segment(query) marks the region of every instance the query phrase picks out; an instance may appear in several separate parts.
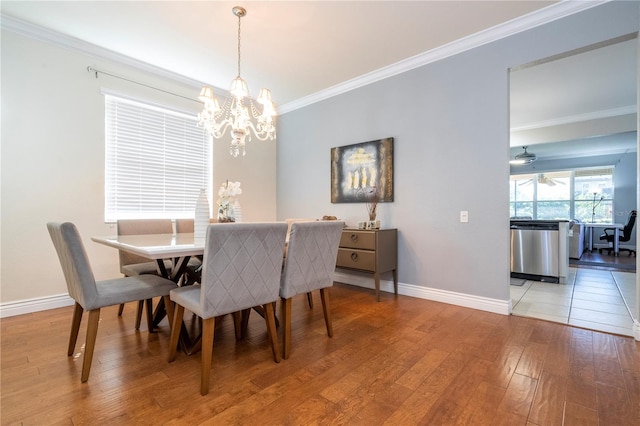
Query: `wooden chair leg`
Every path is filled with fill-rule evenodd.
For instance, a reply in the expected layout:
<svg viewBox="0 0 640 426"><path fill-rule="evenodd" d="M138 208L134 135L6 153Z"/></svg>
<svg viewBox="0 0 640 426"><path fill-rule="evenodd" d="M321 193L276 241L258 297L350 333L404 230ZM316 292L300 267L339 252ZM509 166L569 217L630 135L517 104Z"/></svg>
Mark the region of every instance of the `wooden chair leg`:
<svg viewBox="0 0 640 426"><path fill-rule="evenodd" d="M123 311L125 304L123 303L119 305L118 312L118 316L122 316Z"/></svg>
<svg viewBox="0 0 640 426"><path fill-rule="evenodd" d="M89 376L92 362L100 316L100 308L89 311L89 318L88 322L84 356L81 379L83 383L87 381Z"/></svg>
<svg viewBox="0 0 640 426"><path fill-rule="evenodd" d="M237 340L241 340L243 338L242 331L242 315L241 311L237 311L232 314L234 325L235 335Z"/></svg>
<svg viewBox="0 0 640 426"><path fill-rule="evenodd" d="M149 333L153 333L154 331L153 316L153 300L151 299L146 299L145 303L146 309L146 314L148 330ZM140 310L141 306L139 305L138 309ZM139 316L141 316L141 312L140 311Z"/></svg>
<svg viewBox="0 0 640 426"><path fill-rule="evenodd" d="M248 323L250 317L251 309L246 309L242 311L241 322L241 338L245 338L247 334Z"/></svg>
<svg viewBox="0 0 640 426"><path fill-rule="evenodd" d="M273 311L274 313L276 330L279 328L280 324L278 317L276 314L277 312L277 300L273 302L272 301Z"/></svg>
<svg viewBox="0 0 640 426"><path fill-rule="evenodd" d="M212 365L212 361L213 345L215 329L215 317L203 319L202 342L202 354L201 377L201 395L207 395L209 391L210 372Z"/></svg>
<svg viewBox="0 0 640 426"><path fill-rule="evenodd" d="M324 318L328 336L331 337L333 336L332 320L331 317L330 308L329 287L320 289L320 291L322 302Z"/></svg>
<svg viewBox="0 0 640 426"><path fill-rule="evenodd" d="M276 329L274 308L272 303L267 303L269 304L264 305L265 315L265 319L270 340L272 349L273 356L276 363L279 363L281 359L278 344L277 329Z"/></svg>
<svg viewBox="0 0 640 426"><path fill-rule="evenodd" d="M68 356L73 355L78 335L82 317L84 311L80 304L75 303L74 311L71 328L69 341L68 348Z"/></svg>
<svg viewBox="0 0 640 426"><path fill-rule="evenodd" d="M309 308L313 309L313 299L312 292L309 292L305 295L307 295L307 299Z"/></svg>
<svg viewBox="0 0 640 426"><path fill-rule="evenodd" d="M265 314L264 307L260 305L261 306L256 306L252 308L255 311L262 317L265 318ZM275 320L276 324L276 328L279 327L279 320L276 316ZM275 306L276 302L272 302L273 305L274 303L274 313L276 308Z"/></svg>
<svg viewBox="0 0 640 426"><path fill-rule="evenodd" d="M282 322L284 324L283 339L283 358L288 359L290 354L291 348L291 314L292 298L282 299L281 298Z"/></svg>
<svg viewBox="0 0 640 426"><path fill-rule="evenodd" d="M174 311L174 316L171 328L171 332L169 346L169 351L168 362L171 362L175 360L181 329L182 321L184 314L184 307L176 303Z"/></svg>
<svg viewBox="0 0 640 426"><path fill-rule="evenodd" d="M136 319L135 328L137 330L139 330L141 322L142 313L144 304L144 300L139 300L138 303L136 315Z"/></svg>
<svg viewBox="0 0 640 426"><path fill-rule="evenodd" d="M173 325L173 319L175 303L170 300L170 295L165 295L167 296L163 296L164 303L168 321L170 326L171 329ZM153 317L152 320L153 322Z"/></svg>

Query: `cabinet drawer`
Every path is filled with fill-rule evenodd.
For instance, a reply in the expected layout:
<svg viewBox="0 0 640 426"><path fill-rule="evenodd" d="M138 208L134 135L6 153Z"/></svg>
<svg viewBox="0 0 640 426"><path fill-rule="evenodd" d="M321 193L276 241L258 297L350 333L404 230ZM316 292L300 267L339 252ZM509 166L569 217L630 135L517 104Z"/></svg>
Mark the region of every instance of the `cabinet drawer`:
<svg viewBox="0 0 640 426"><path fill-rule="evenodd" d="M375 250L375 239L376 237L375 232L366 232L354 230L344 230L342 233L340 243L340 247L352 248L370 250Z"/></svg>
<svg viewBox="0 0 640 426"><path fill-rule="evenodd" d="M338 251L336 266L338 267L345 268L357 269L366 271L375 272L375 252L369 251L357 250L345 248L340 248Z"/></svg>

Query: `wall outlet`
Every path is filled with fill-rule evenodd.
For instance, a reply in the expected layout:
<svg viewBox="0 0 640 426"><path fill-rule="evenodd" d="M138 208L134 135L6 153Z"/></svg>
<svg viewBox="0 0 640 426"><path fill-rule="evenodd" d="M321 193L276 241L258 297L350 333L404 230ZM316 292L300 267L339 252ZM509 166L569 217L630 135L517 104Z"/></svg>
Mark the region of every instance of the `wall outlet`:
<svg viewBox="0 0 640 426"><path fill-rule="evenodd" d="M460 222L465 223L466 223L470 220L469 219L468 211L460 211Z"/></svg>

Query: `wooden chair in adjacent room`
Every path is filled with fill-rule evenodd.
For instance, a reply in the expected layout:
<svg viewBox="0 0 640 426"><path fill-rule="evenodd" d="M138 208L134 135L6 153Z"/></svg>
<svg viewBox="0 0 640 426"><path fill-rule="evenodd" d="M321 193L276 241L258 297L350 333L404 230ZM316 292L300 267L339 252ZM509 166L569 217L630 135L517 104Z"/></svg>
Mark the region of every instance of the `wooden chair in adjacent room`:
<svg viewBox="0 0 640 426"><path fill-rule="evenodd" d="M337 221L323 221L319 222L311 222L293 223L289 235L288 248L281 279L280 295L282 303L281 323L284 324L283 351L283 359L289 358L291 347L291 314L292 298L299 294L309 293L315 290L320 290L326 329L329 337L333 336L333 331L330 310L329 288L333 285L337 254L344 223Z"/></svg>
<svg viewBox="0 0 640 426"><path fill-rule="evenodd" d="M170 342L169 363L175 359L180 335L180 328L185 308L203 319L202 333L201 394L206 395L209 390L209 382L212 359L215 324L215 317L233 313L237 331L239 325L239 312L243 312L246 316L252 307L261 305L266 313L265 318L274 361L279 363L280 359L275 321L274 306L279 294L282 261L287 227L285 223L225 223L210 225L207 230L203 261L202 277L200 285L180 287L171 291L170 298L176 303Z"/></svg>
<svg viewBox="0 0 640 426"><path fill-rule="evenodd" d="M171 219L127 219L117 221L117 235L124 235L170 234L173 234L173 225ZM119 251L120 272L127 277L150 274L159 275L158 266L157 261L123 251ZM151 333L153 331L152 306L152 300L146 300L147 323ZM139 300L137 310L135 328L139 330L145 300ZM167 271L171 270L172 264L171 260L164 260L164 266ZM124 308L124 304L120 304L117 316L121 316Z"/></svg>
<svg viewBox="0 0 640 426"><path fill-rule="evenodd" d="M48 223L47 227L60 261L70 297L74 299L75 305L68 347L68 355L73 356L84 310L89 311L89 316L81 377L81 382L86 382L89 377L98 329L101 308L139 300L151 299L155 297L164 297L168 312L172 313L173 307L169 298L169 291L177 287L173 281L156 275L144 275L104 280L96 282L85 249L78 231L74 224L68 222L64 223Z"/></svg>

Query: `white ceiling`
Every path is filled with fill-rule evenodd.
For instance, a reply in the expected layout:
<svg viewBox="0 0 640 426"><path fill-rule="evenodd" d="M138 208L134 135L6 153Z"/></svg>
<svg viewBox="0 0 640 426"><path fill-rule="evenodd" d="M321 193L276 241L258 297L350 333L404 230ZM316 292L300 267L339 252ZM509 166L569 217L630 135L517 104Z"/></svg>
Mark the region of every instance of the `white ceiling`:
<svg viewBox="0 0 640 426"><path fill-rule="evenodd" d="M227 89L237 72L237 19L232 13L233 6L239 5L247 8L247 15L242 20L242 74L255 97L260 87L269 87L277 104L285 104L455 41L551 5L556 1L251 1L68 1L3 1L0 5L3 14L70 36L219 88Z"/></svg>
<svg viewBox="0 0 640 426"><path fill-rule="evenodd" d="M523 145L529 146L529 152L535 152L539 158L554 159L570 156L590 156L637 151L635 139L628 137L607 137L637 131L637 50L638 42L634 35L620 39L611 41L603 46L586 47L577 52L568 52L556 58L549 58L531 66L525 65L511 72L510 85L511 96L510 101L511 144L520 153ZM566 152L558 151L570 147Z"/></svg>
<svg viewBox="0 0 640 426"><path fill-rule="evenodd" d="M520 22L542 22L546 12L568 6L567 2L514 0L510 1L233 1L2 1L0 5L4 26L6 17L16 22L22 21L86 42L199 82L226 89L237 73L237 19L231 12L233 6L239 5L247 8L247 16L242 19L242 74L255 97L260 87L269 87L277 104L282 108L354 80L366 80L367 76L421 56L474 38L482 40L482 36L510 25L516 29ZM511 82L512 127L516 128L512 136L512 147L525 144L519 137L528 137L526 144L549 142L548 130L569 132L567 128L578 122L602 129L606 127L602 122L606 115L622 120L619 115L635 114L637 54L635 40L609 47L607 60L598 55L606 50L600 49L516 71Z"/></svg>

